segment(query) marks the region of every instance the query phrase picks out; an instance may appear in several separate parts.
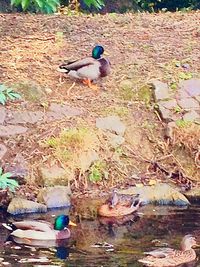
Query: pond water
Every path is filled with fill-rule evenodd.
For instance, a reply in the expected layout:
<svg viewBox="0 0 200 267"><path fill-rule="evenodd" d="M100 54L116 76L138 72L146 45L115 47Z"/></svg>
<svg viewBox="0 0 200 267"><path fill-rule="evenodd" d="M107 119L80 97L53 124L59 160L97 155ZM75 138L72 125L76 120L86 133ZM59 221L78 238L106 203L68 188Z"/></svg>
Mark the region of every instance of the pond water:
<svg viewBox="0 0 200 267"><path fill-rule="evenodd" d="M142 207L139 212L139 216L133 216L129 217L127 223L125 220L117 221L113 221L103 220L98 218L94 219L91 218L86 220L81 219L75 228L72 228L72 237L67 241L57 243L51 242L39 242L31 244L29 240L25 240L25 244L19 244L8 239L9 232L1 226L0 249L0 258L3 258L0 266L31 266L38 267L42 266L93 267L136 267L143 266L136 260L142 257L142 252L154 249L158 246L163 246L167 244L174 247L178 247L181 239L187 233L195 234L197 238L197 242L200 243L200 207L193 205L187 208L159 207L150 206ZM32 215L27 218L41 219L45 219L53 222L54 218L51 216L67 212L69 210L56 210L44 215ZM93 247L96 242L106 242L113 245L113 249L102 247ZM8 218L6 214L1 212L0 222L13 219L12 217ZM191 266L200 266L200 259L199 261ZM200 255L200 249L196 248L197 255ZM23 219L19 217L15 218L16 220Z"/></svg>

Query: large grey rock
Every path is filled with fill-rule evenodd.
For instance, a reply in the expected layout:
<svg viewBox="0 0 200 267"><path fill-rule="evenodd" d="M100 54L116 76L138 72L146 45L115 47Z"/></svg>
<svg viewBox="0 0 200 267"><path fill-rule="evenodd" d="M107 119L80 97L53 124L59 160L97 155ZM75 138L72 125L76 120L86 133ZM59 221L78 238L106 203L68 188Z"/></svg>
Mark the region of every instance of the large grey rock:
<svg viewBox="0 0 200 267"><path fill-rule="evenodd" d="M7 212L13 215L28 213L40 213L47 212L47 208L45 205L35 202L20 198L15 197L15 198L12 199L8 207Z"/></svg>
<svg viewBox="0 0 200 267"><path fill-rule="evenodd" d="M179 99L177 100L178 104L182 109L187 109L185 110L191 109L196 110L200 110L200 106L198 102L198 101L193 98L189 97L191 98L185 98Z"/></svg>
<svg viewBox="0 0 200 267"><path fill-rule="evenodd" d="M48 186L63 185L67 185L68 183L68 175L66 171L62 168L61 168L56 165L49 167L41 167L39 168L39 172L38 183L44 186Z"/></svg>
<svg viewBox="0 0 200 267"><path fill-rule="evenodd" d="M118 116L110 116L102 118L97 118L96 121L96 127L103 130L107 130L115 133L119 135L123 136L126 128L124 124L123 124Z"/></svg>
<svg viewBox="0 0 200 267"><path fill-rule="evenodd" d="M5 107L1 106L0 107L0 124L3 124L6 116L6 111Z"/></svg>
<svg viewBox="0 0 200 267"><path fill-rule="evenodd" d="M188 79L190 80L185 80L180 83L179 86L180 90L184 90L185 91L192 97L200 95L200 79Z"/></svg>
<svg viewBox="0 0 200 267"><path fill-rule="evenodd" d="M70 198L71 192L70 187L66 186L55 186L53 187L49 187L41 189L37 197L38 202L43 203L49 208L66 207L70 206Z"/></svg>
<svg viewBox="0 0 200 267"><path fill-rule="evenodd" d="M135 187L131 187L129 188L124 190L120 190L119 193L124 194L130 195L139 194L141 199L146 203L153 203L161 205L175 205L182 206L190 204L187 198L181 193L174 188L167 184L161 184L163 183L153 186Z"/></svg>
<svg viewBox="0 0 200 267"><path fill-rule="evenodd" d="M25 133L26 131L27 133L28 128L26 127L21 126L17 125L11 125L3 126L5 125L0 125L0 137L7 137L16 135Z"/></svg>
<svg viewBox="0 0 200 267"><path fill-rule="evenodd" d="M68 104L62 104L52 103L49 108L49 110L46 114L47 118L47 120L51 121L52 120L58 120L63 118L66 117L78 116L82 114L84 112L81 109L72 107Z"/></svg>
<svg viewBox="0 0 200 267"><path fill-rule="evenodd" d="M200 120L200 113L199 115L196 111L192 110L190 111L185 114L184 113L183 119L186 121L196 122L196 121Z"/></svg>
<svg viewBox="0 0 200 267"><path fill-rule="evenodd" d="M154 80L150 82L153 87L154 91L154 95L155 101L164 100L164 99L168 99L172 96L171 95L169 88L167 84L162 82L158 80Z"/></svg>
<svg viewBox="0 0 200 267"><path fill-rule="evenodd" d="M11 111L13 112L9 112L6 118L6 123L13 124L25 124L27 123L34 124L42 120L43 119L43 115L44 113L40 111Z"/></svg>

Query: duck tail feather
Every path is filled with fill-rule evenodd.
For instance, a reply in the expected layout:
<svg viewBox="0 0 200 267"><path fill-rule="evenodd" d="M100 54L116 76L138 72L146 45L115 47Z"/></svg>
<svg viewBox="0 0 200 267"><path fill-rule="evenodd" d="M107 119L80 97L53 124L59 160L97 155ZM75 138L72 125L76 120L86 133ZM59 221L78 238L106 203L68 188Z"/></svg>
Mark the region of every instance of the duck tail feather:
<svg viewBox="0 0 200 267"><path fill-rule="evenodd" d="M2 223L2 226L10 231L13 231L17 229L17 228L14 224L10 223Z"/></svg>

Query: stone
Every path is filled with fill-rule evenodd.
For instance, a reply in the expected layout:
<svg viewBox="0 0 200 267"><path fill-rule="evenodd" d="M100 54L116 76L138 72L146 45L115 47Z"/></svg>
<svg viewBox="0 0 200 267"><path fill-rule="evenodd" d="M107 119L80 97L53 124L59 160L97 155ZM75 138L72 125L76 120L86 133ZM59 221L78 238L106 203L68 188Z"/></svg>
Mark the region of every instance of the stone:
<svg viewBox="0 0 200 267"><path fill-rule="evenodd" d="M49 208L67 207L71 205L70 201L70 197L71 193L70 187L66 186L56 186L52 187L49 187L41 189L37 197L37 201L44 204Z"/></svg>
<svg viewBox="0 0 200 267"><path fill-rule="evenodd" d="M6 118L6 123L11 124L25 124L27 123L34 124L40 121L42 121L44 114L43 112L39 111L13 111L9 113Z"/></svg>
<svg viewBox="0 0 200 267"><path fill-rule="evenodd" d="M67 185L68 183L68 176L66 171L62 168L57 166L58 165L54 165L50 167L41 167L39 168L39 172L38 183L44 186L48 186L63 185Z"/></svg>
<svg viewBox="0 0 200 267"><path fill-rule="evenodd" d="M111 147L116 148L123 144L125 142L125 138L119 135L114 134L110 133L109 133L107 137L108 137L108 141Z"/></svg>
<svg viewBox="0 0 200 267"><path fill-rule="evenodd" d="M195 121L200 119L200 113L199 115L196 111L192 110L190 111L185 114L184 114L183 118L186 122L187 121L195 122Z"/></svg>
<svg viewBox="0 0 200 267"><path fill-rule="evenodd" d="M176 100L174 99L171 99L167 100L163 100L158 102L159 107L160 105L167 109L173 109L174 110L178 105Z"/></svg>
<svg viewBox="0 0 200 267"><path fill-rule="evenodd" d="M178 104L182 109L187 109L185 110L192 109L198 109L196 110L200 109L200 105L199 105L198 101L194 100L196 99L190 98L185 98L177 100Z"/></svg>
<svg viewBox="0 0 200 267"><path fill-rule="evenodd" d="M0 125L0 137L7 137L16 135L25 133L26 131L27 133L28 128L26 127L21 126L17 125L5 125L7 126Z"/></svg>
<svg viewBox="0 0 200 267"><path fill-rule="evenodd" d="M159 105L159 111L161 116L163 120L168 121L173 120L171 118L173 114L172 111L166 108L161 105Z"/></svg>
<svg viewBox="0 0 200 267"><path fill-rule="evenodd" d="M150 203L162 205L172 205L183 206L188 205L190 204L187 198L181 193L176 189L168 184L161 183L153 186L134 187L130 187L127 189L117 191L121 194L130 195L132 195L139 194L141 199L145 204Z"/></svg>
<svg viewBox="0 0 200 267"><path fill-rule="evenodd" d="M6 111L5 107L0 106L0 124L3 124L6 116Z"/></svg>
<svg viewBox="0 0 200 267"><path fill-rule="evenodd" d="M123 136L125 132L126 127L125 126L121 121L119 117L117 116L110 116L102 118L97 118L96 121L96 127L98 128L106 131L107 130L111 132L113 132L119 135Z"/></svg>
<svg viewBox="0 0 200 267"><path fill-rule="evenodd" d="M173 121L172 121L168 123L164 129L164 136L165 138L173 140L174 130L174 128L177 128L177 126L175 122Z"/></svg>
<svg viewBox="0 0 200 267"><path fill-rule="evenodd" d="M96 151L92 150L90 151L84 151L80 154L79 159L78 165L81 170L83 173L88 170L89 170L89 168L92 164L94 162L100 159L99 158L99 157Z"/></svg>
<svg viewBox="0 0 200 267"><path fill-rule="evenodd" d="M18 198L16 197L12 199L8 207L7 212L13 215L28 213L42 213L47 212L47 208L46 205L39 203L28 200L22 198Z"/></svg>
<svg viewBox="0 0 200 267"><path fill-rule="evenodd" d="M158 80L154 80L150 82L153 87L154 91L154 95L155 101L163 100L165 99L169 99L171 96L169 88L167 84L162 82Z"/></svg>
<svg viewBox="0 0 200 267"><path fill-rule="evenodd" d="M55 120L63 119L63 118L67 117L78 116L82 114L84 112L80 109L72 107L68 104L62 104L52 103L49 108L49 110L46 114L47 118L48 121Z"/></svg>
<svg viewBox="0 0 200 267"><path fill-rule="evenodd" d="M7 147L5 145L0 143L0 160L3 159L3 158L5 155L7 151Z"/></svg>
<svg viewBox="0 0 200 267"><path fill-rule="evenodd" d="M18 153L12 162L13 163L6 164L4 168L5 172L9 172L12 173L12 177L17 178L17 180L20 184L24 184L25 183L25 179L28 174L29 170L28 169L28 165L23 156L19 153Z"/></svg>
<svg viewBox="0 0 200 267"><path fill-rule="evenodd" d="M182 90L184 90L192 97L199 95L200 95L200 79L195 79L195 78L193 79L185 80L179 83L179 88Z"/></svg>

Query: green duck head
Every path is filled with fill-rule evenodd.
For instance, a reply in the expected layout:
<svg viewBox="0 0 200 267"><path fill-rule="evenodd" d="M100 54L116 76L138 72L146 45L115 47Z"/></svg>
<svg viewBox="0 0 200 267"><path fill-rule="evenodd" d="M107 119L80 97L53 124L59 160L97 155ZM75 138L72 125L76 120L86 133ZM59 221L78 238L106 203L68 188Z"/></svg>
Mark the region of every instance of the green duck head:
<svg viewBox="0 0 200 267"><path fill-rule="evenodd" d="M76 226L77 225L69 220L69 216L67 215L60 215L56 217L54 225L54 230L58 230L60 231L65 229L65 227L66 229L68 225Z"/></svg>
<svg viewBox="0 0 200 267"><path fill-rule="evenodd" d="M95 59L99 59L104 52L104 48L102 46L98 45L94 47L92 51L92 57Z"/></svg>

